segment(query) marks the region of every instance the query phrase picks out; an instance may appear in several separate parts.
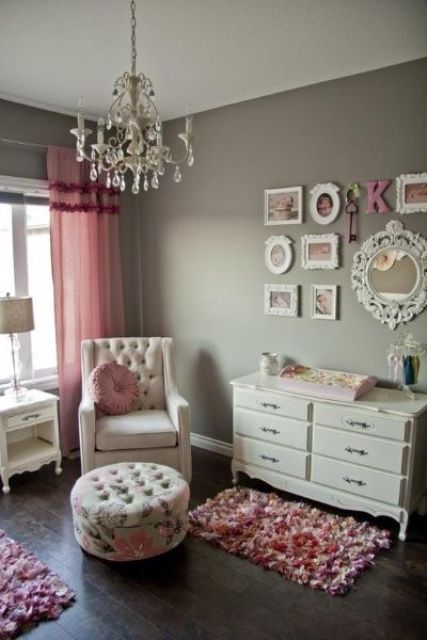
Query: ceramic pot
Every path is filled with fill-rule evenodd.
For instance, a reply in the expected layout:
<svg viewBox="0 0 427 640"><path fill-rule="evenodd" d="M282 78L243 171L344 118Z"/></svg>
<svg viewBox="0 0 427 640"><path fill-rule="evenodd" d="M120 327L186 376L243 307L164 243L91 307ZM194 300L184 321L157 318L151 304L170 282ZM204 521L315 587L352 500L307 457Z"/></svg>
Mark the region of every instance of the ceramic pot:
<svg viewBox="0 0 427 640"><path fill-rule="evenodd" d="M260 370L262 374L269 375L273 376L278 374L279 365L278 362L278 354L269 352L264 352L261 357L260 364Z"/></svg>

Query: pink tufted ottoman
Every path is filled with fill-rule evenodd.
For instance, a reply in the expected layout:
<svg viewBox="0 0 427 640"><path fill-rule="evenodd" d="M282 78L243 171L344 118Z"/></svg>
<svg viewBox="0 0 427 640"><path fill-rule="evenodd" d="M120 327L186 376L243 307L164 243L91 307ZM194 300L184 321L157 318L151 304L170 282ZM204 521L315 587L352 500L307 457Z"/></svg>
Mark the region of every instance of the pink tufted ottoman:
<svg viewBox="0 0 427 640"><path fill-rule="evenodd" d="M150 463L119 463L98 468L80 477L72 488L71 499L75 537L82 548L89 553L101 558L117 561L137 560L163 554L178 545L186 535L188 523L189 486L179 472L169 467Z"/></svg>

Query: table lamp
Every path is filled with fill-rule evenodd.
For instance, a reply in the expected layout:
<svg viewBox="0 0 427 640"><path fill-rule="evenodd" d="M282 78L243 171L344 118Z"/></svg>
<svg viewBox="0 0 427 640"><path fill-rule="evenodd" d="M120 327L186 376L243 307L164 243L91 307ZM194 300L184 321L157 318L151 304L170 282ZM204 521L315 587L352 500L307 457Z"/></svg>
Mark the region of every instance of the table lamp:
<svg viewBox="0 0 427 640"><path fill-rule="evenodd" d="M11 346L13 369L11 380L11 385L5 389L4 393L8 395L13 395L17 401L23 400L27 392L25 388L20 385L20 377L22 369L22 365L19 358L19 352L20 346L17 334L30 331L34 329L33 309L31 297L14 297L7 293L6 297L0 297L0 334L8 334L11 341Z"/></svg>

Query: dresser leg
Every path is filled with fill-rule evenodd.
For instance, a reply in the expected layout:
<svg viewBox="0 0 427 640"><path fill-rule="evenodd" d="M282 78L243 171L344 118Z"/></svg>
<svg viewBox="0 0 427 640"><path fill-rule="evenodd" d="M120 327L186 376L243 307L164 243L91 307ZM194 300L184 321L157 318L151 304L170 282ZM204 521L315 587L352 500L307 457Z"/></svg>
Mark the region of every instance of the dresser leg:
<svg viewBox="0 0 427 640"><path fill-rule="evenodd" d="M408 521L409 516L407 512L403 512L400 519L400 523L399 540L403 542L404 541L406 540L406 533Z"/></svg>
<svg viewBox="0 0 427 640"><path fill-rule="evenodd" d="M235 463L234 458L231 463L232 478L232 482L233 486L236 486L238 481L238 472L237 472Z"/></svg>
<svg viewBox="0 0 427 640"><path fill-rule="evenodd" d="M0 473L3 486L2 490L4 494L6 494L10 493L9 478L5 467L3 467L1 473Z"/></svg>

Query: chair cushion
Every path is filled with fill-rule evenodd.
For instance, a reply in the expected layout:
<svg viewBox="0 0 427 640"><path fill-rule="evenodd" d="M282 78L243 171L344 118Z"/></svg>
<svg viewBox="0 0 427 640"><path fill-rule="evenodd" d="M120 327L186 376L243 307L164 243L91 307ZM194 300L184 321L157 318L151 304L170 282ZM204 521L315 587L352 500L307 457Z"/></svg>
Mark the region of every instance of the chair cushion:
<svg viewBox="0 0 427 640"><path fill-rule="evenodd" d="M138 411L121 416L104 416L96 420L96 446L97 450L139 449L169 447L174 447L177 443L177 433L166 411L158 410Z"/></svg>
<svg viewBox="0 0 427 640"><path fill-rule="evenodd" d="M97 366L91 373L89 377L88 384L89 395L101 412L107 415L121 415L129 413L136 408L139 398L139 392L138 381L132 372L126 367L115 362L111 362Z"/></svg>

